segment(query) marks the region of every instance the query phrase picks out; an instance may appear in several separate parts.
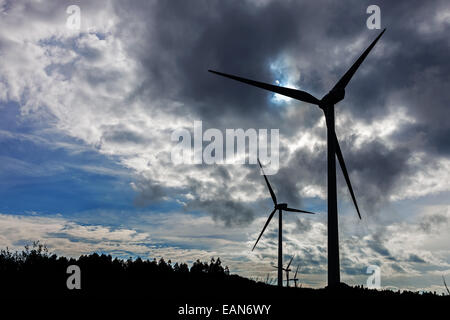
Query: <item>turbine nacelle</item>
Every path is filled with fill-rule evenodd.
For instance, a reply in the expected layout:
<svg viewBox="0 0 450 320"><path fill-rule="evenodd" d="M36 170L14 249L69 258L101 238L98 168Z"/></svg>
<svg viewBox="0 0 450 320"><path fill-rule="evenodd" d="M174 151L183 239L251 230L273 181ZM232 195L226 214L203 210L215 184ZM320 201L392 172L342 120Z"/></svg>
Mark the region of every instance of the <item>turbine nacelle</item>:
<svg viewBox="0 0 450 320"><path fill-rule="evenodd" d="M342 89L334 88L321 99L320 102L319 107L325 110L326 106L338 104L337 103L345 98L345 89Z"/></svg>
<svg viewBox="0 0 450 320"><path fill-rule="evenodd" d="M288 208L288 204L286 203L277 203L279 204L275 205L275 208L279 210L279 209L284 210Z"/></svg>

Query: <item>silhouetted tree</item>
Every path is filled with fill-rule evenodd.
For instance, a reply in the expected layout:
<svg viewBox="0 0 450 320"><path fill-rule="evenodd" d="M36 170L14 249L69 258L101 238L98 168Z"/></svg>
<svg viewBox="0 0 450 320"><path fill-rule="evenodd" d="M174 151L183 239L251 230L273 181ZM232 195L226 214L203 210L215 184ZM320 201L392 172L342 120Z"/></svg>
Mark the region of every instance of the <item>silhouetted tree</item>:
<svg viewBox="0 0 450 320"><path fill-rule="evenodd" d="M211 261L209 266L209 270L208 272L212 274L223 274L224 272L224 270L222 266L221 265L221 261L219 257L217 260L214 260L214 258L211 258Z"/></svg>
<svg viewBox="0 0 450 320"><path fill-rule="evenodd" d="M228 266L225 266L224 272L226 276L227 274L227 277L230 273Z"/></svg>
<svg viewBox="0 0 450 320"><path fill-rule="evenodd" d="M207 273L208 271L208 265L209 264L201 262L198 258L193 264L190 270L190 272L195 274L195 273L199 274L200 273Z"/></svg>

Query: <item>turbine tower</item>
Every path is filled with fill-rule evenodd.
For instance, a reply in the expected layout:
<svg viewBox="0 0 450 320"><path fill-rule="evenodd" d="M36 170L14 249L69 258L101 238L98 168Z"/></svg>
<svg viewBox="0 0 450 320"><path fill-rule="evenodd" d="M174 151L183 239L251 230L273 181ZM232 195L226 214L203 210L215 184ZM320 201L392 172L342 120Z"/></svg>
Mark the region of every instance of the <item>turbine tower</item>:
<svg viewBox="0 0 450 320"><path fill-rule="evenodd" d="M270 214L255 244L252 249L252 252L256 246L275 213L278 209L279 214L278 217L279 226L278 231L278 286L282 286L283 279L282 270L283 272L282 263L283 260L282 255L282 214L283 210L286 211L313 214L315 213L307 211L291 208L289 208L287 203L278 203L276 196L271 186L260 162L258 158L258 162L262 172L274 204L274 209Z"/></svg>
<svg viewBox="0 0 450 320"><path fill-rule="evenodd" d="M327 183L328 195L328 286L338 286L340 282L339 245L338 226L337 203L336 176L336 157L337 157L359 217L361 219L360 213L346 167L335 131L335 118L334 105L345 98L345 89L352 77L385 31L385 28L361 55L336 84L321 100L304 91L273 85L240 77L210 70L210 72L276 93L301 101L316 105L323 110L325 116L327 128L327 145L328 179Z"/></svg>

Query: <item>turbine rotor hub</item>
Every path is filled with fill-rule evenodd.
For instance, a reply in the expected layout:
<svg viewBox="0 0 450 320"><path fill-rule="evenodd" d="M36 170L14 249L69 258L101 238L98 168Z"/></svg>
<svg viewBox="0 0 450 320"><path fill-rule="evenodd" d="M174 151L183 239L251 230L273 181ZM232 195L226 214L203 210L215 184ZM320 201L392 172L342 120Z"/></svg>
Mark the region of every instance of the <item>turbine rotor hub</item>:
<svg viewBox="0 0 450 320"><path fill-rule="evenodd" d="M286 209L288 207L287 203L280 203L276 205L276 209Z"/></svg>
<svg viewBox="0 0 450 320"><path fill-rule="evenodd" d="M323 110L326 106L330 105L333 105L344 99L345 95L345 90L343 89L333 89L323 97L320 102L320 106Z"/></svg>

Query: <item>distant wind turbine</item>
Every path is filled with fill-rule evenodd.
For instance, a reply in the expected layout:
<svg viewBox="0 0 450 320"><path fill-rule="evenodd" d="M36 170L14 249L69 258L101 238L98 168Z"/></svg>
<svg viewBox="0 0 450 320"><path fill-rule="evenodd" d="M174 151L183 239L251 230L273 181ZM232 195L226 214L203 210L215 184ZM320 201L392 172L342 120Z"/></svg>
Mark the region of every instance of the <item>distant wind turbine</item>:
<svg viewBox="0 0 450 320"><path fill-rule="evenodd" d="M299 268L300 265L297 265L297 268L295 273L293 279L290 279L290 281L294 281L295 288L297 288L297 282L299 279L297 277L298 272Z"/></svg>
<svg viewBox="0 0 450 320"><path fill-rule="evenodd" d="M278 203L276 196L271 186L260 162L258 158L258 162L262 172L274 204L274 209L270 214L255 244L252 249L252 251L254 250L264 232L274 215L277 210L279 211L278 218L279 225L278 230L278 286L282 286L283 278L282 271L282 259L283 261L282 254L282 212L284 211L306 213L311 214L315 213L307 211L291 208L289 208L287 203Z"/></svg>
<svg viewBox="0 0 450 320"><path fill-rule="evenodd" d="M442 274L442 276L443 282L445 287L448 294L449 295L450 295L450 291L446 283L445 278Z"/></svg>
<svg viewBox="0 0 450 320"><path fill-rule="evenodd" d="M282 270L286 272L286 281L285 279L287 287L291 286L289 281L293 280L289 278L289 274L292 270L289 268L291 264L294 257L293 255L291 258L291 259L288 264L286 268L282 268ZM278 266L272 266L277 269L278 269Z"/></svg>
<svg viewBox="0 0 450 320"><path fill-rule="evenodd" d="M289 268L293 260L294 256L293 255L289 263L284 271L286 272L286 283L288 288L290 285L289 280L290 282L289 275L290 272L292 270Z"/></svg>
<svg viewBox="0 0 450 320"><path fill-rule="evenodd" d="M326 119L327 131L328 183L328 267L328 286L338 286L340 282L339 243L338 230L337 199L336 180L336 155L343 173L359 218L361 219L360 213L349 177L348 173L335 131L335 118L334 105L345 98L345 91L346 87L357 70L385 31L385 28L361 55L329 92L320 100L305 91L288 88L256 81L211 70L207 70L213 73L282 95L305 102L316 105L323 110Z"/></svg>

